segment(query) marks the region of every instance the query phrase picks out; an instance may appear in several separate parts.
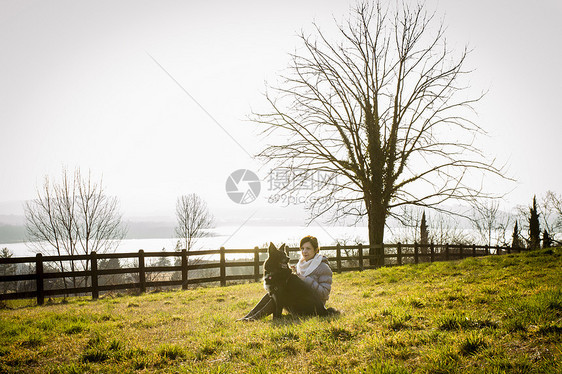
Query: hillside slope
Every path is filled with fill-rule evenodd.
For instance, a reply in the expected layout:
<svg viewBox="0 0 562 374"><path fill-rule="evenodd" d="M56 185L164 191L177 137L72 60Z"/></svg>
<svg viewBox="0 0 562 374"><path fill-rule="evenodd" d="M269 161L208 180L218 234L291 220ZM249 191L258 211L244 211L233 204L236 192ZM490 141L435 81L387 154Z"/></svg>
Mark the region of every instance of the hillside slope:
<svg viewBox="0 0 562 374"><path fill-rule="evenodd" d="M39 307L9 305L0 310L0 372L73 373L91 372L108 373L139 372L203 372L210 373L253 372L257 373L294 372L453 373L505 372L510 373L562 373L562 249L548 249L521 254L469 259L457 262L411 265L335 275L332 295L328 304L342 311L342 315L332 319L313 318L297 320L288 317L276 324L270 318L254 323L235 322L260 299L264 291L259 283L225 287L155 293L139 296L106 297L97 301L82 299Z"/></svg>

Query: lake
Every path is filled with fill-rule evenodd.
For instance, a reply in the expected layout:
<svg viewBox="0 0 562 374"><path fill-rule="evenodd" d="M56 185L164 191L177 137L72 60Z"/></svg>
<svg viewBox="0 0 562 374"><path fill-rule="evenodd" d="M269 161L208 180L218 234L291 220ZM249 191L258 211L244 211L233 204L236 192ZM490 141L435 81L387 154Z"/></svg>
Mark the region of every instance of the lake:
<svg viewBox="0 0 562 374"><path fill-rule="evenodd" d="M277 245L285 243L291 246L298 246L301 238L307 235L317 236L320 245L334 245L337 240L345 240L349 243L355 243L356 237L364 243L368 242L368 232L367 227L361 226L354 227L340 226L322 226L313 223L310 227L296 226L223 226L213 229L213 236L198 239L193 250L216 249L223 247L230 249L250 249L256 246L265 247L271 242ZM149 239L128 239L122 240L116 252L136 252L141 249L148 251L162 251L160 250L172 251L176 248L177 238L153 238ZM9 244L0 244L0 248L8 248L17 257L35 255L25 243L11 243Z"/></svg>

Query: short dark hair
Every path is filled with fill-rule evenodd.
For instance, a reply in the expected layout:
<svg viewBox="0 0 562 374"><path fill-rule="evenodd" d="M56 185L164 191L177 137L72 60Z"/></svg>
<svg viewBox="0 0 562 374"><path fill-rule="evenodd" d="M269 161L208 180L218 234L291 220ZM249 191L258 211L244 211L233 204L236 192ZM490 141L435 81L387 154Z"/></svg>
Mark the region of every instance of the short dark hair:
<svg viewBox="0 0 562 374"><path fill-rule="evenodd" d="M304 244L308 242L311 243L311 244L316 252L317 252L321 249L319 247L317 238L313 236L309 235L304 237L303 237L300 242L300 248L302 248Z"/></svg>

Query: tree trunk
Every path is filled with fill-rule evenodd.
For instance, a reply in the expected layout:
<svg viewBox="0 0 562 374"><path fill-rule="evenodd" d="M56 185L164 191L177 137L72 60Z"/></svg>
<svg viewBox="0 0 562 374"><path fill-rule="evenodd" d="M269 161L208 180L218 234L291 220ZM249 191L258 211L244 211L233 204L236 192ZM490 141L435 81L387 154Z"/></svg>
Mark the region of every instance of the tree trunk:
<svg viewBox="0 0 562 374"><path fill-rule="evenodd" d="M386 215L382 207L375 207L371 206L368 213L368 220L369 242L369 246L383 244L384 238L385 219ZM369 262L371 266L379 267L384 265L383 248L369 248L369 254L370 258Z"/></svg>

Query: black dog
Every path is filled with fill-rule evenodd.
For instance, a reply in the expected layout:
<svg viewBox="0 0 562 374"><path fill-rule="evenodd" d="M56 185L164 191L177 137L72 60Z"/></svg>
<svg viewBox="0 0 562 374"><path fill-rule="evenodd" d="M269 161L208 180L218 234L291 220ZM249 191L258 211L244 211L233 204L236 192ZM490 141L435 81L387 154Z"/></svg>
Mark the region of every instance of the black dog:
<svg viewBox="0 0 562 374"><path fill-rule="evenodd" d="M269 247L269 256L264 264L264 287L275 302L275 310L272 318L277 319L281 317L284 308L292 315L307 316L317 315L324 316L339 314L339 312L332 308L326 309L321 301L297 275L293 274L288 265L289 258L285 251L285 246L284 244L278 249L271 243Z"/></svg>

